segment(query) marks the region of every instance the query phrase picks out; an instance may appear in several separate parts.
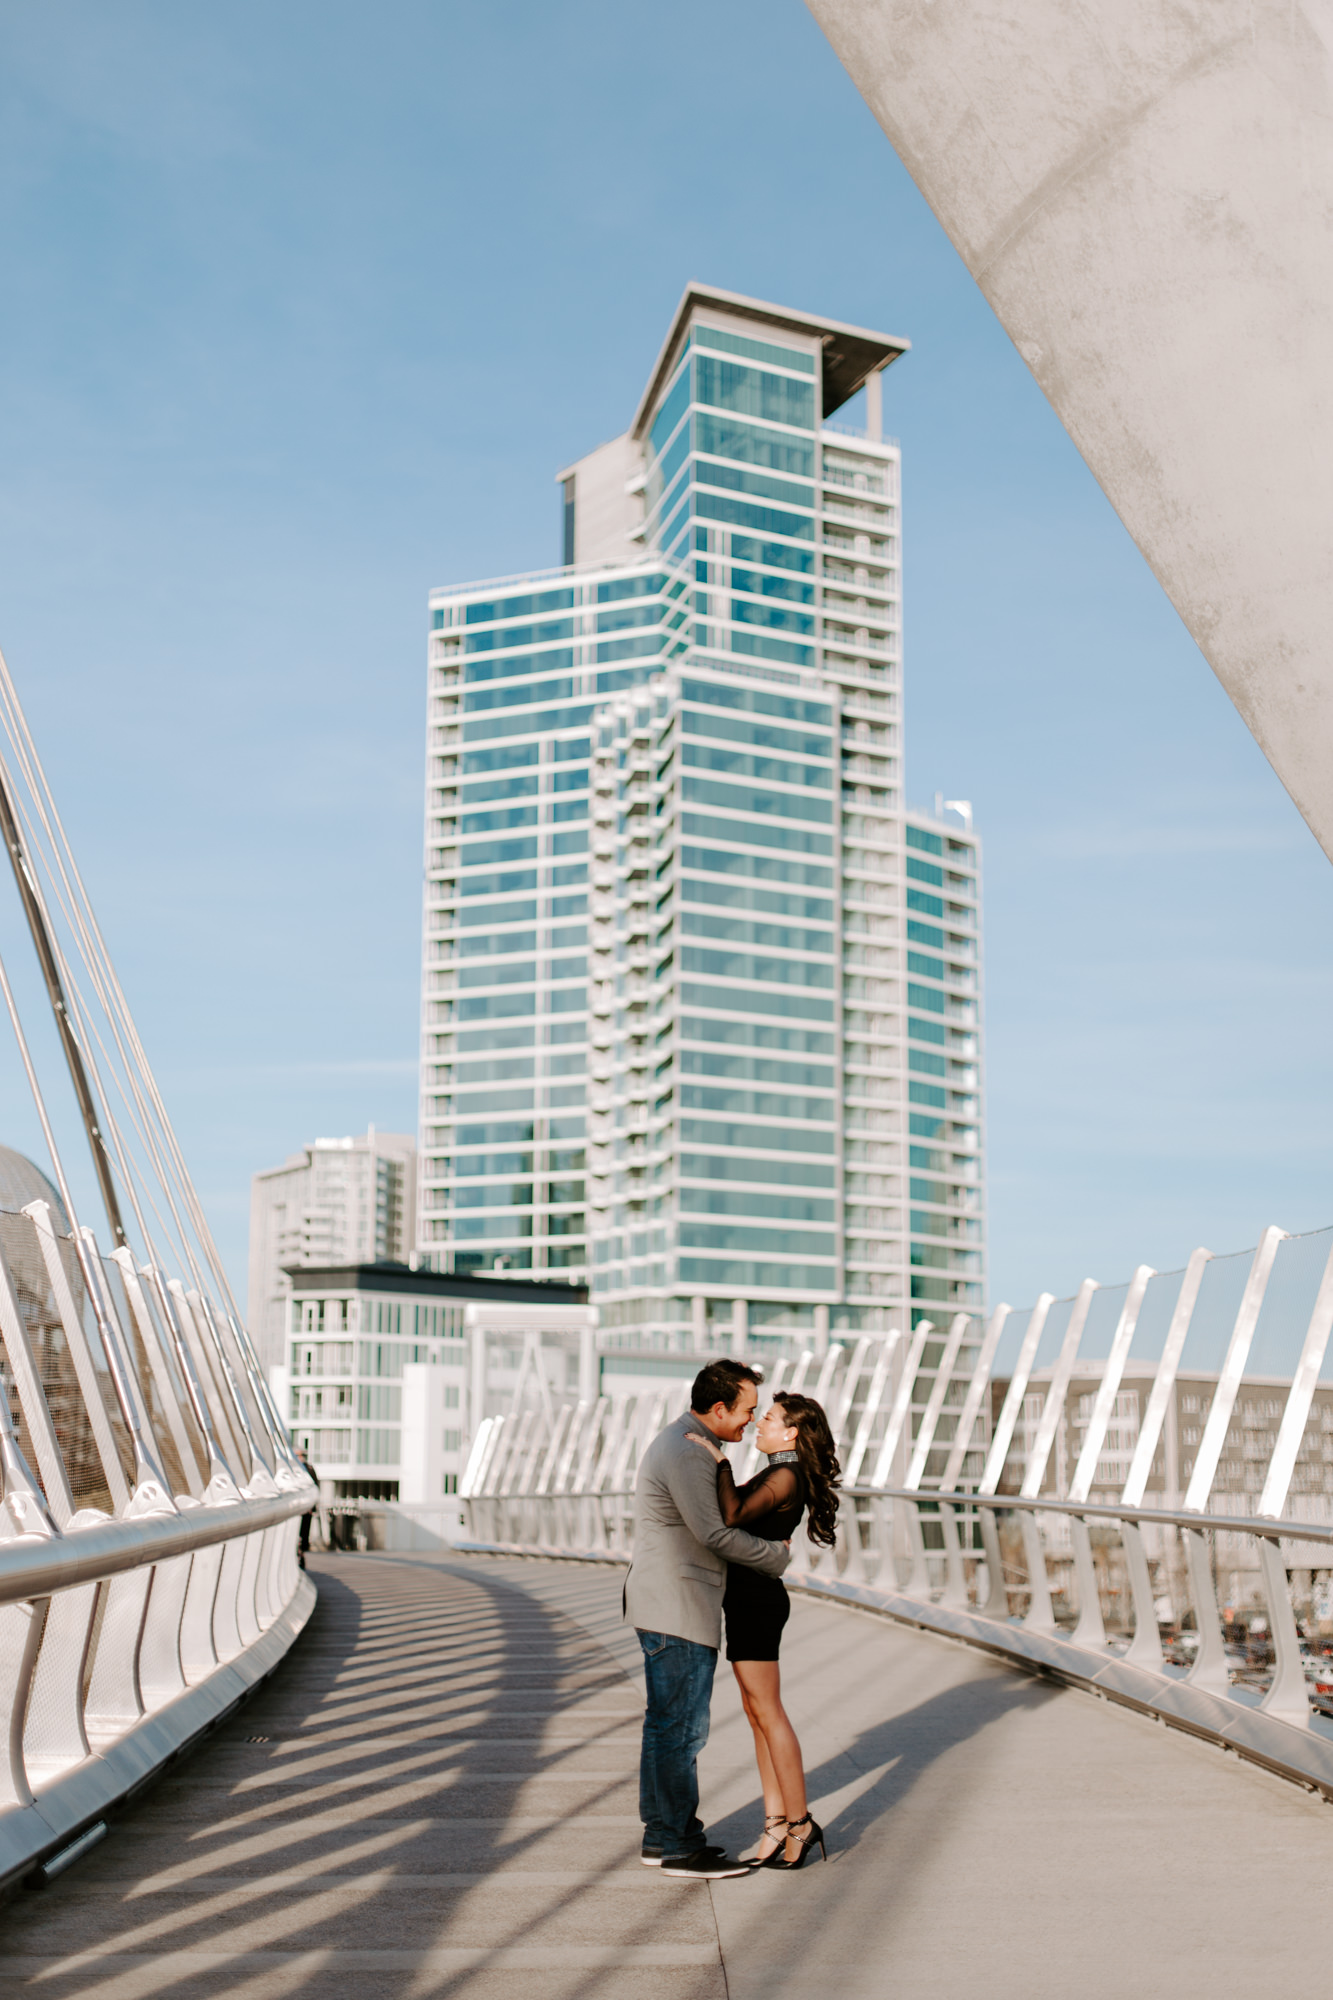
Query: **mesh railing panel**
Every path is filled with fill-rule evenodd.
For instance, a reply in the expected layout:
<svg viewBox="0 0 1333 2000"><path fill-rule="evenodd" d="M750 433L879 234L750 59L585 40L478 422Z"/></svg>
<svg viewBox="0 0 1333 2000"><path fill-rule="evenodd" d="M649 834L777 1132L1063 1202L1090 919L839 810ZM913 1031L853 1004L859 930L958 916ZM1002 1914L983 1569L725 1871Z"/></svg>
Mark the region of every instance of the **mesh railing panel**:
<svg viewBox="0 0 1333 2000"><path fill-rule="evenodd" d="M76 1509L93 1507L111 1513L112 1499L104 1467L33 1221L26 1216L0 1211L0 1251L11 1278ZM39 1454L21 1413L17 1425L21 1449L32 1471L40 1477ZM127 1436L120 1463L128 1478L132 1470ZM83 1302L81 1278L74 1299Z"/></svg>

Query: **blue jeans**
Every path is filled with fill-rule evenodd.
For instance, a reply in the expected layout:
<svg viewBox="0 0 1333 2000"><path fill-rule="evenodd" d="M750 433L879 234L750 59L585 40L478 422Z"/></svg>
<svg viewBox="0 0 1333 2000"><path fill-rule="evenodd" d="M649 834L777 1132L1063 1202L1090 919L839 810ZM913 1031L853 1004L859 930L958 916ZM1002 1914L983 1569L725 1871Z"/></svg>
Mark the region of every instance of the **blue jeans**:
<svg viewBox="0 0 1333 2000"><path fill-rule="evenodd" d="M660 1849L665 1860L677 1859L694 1853L705 1845L704 1828L697 1814L698 1799L697 1756L708 1740L711 1696L718 1650L684 1638L640 1629L638 1635L644 1656L647 1701L643 1729L640 1774L640 1815L644 1823L644 1850Z"/></svg>

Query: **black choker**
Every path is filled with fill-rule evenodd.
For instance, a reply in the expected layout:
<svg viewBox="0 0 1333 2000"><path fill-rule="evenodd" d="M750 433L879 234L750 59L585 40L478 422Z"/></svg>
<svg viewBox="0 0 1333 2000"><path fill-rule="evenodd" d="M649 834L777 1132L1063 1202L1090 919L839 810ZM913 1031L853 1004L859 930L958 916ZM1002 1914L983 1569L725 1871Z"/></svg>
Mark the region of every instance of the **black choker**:
<svg viewBox="0 0 1333 2000"><path fill-rule="evenodd" d="M798 1463L799 1454L794 1450L784 1450L768 1454L768 1459L770 1464Z"/></svg>

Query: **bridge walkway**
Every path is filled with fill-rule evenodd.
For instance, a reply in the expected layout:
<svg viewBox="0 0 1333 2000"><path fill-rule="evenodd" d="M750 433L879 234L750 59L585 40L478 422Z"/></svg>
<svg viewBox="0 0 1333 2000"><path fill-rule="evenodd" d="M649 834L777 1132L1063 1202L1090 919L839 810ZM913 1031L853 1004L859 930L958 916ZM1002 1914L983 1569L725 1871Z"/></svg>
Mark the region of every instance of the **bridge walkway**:
<svg viewBox="0 0 1333 2000"><path fill-rule="evenodd" d="M1333 1812L1298 1789L1146 1719L860 1612L797 1599L785 1649L785 1680L833 1861L711 1886L671 1881L637 1864L636 1766L641 1687L635 1641L619 1624L620 1572L559 1562L347 1556L315 1560L321 1602L307 1632L267 1686L57 1883L0 1910L0 1996L27 1992L64 2000L420 2000L824 2000L957 2000L1135 2000L1150 1993L1208 2000L1222 1986L1324 1990ZM705 1808L717 1838L752 1848L760 1818L748 1737L729 1673L721 1670L704 1770Z"/></svg>

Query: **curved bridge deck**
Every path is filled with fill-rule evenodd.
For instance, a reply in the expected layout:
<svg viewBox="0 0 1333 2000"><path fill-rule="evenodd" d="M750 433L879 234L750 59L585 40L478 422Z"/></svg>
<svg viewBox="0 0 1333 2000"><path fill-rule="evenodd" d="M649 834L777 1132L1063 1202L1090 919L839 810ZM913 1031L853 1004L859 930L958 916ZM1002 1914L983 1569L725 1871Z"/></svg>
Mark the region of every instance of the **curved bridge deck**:
<svg viewBox="0 0 1333 2000"><path fill-rule="evenodd" d="M894 1992L945 2000L976 1992L1006 2000L1128 2000L1157 1991L1192 2000L1225 1985L1322 1989L1333 1812L1294 1787L1140 1717L854 1610L796 1599L785 1649L785 1681L833 1862L711 1886L667 1880L638 1864L637 1753L641 1690L635 1641L619 1624L620 1571L552 1562L359 1556L316 1560L320 1607L272 1682L66 1876L0 1910L0 1991L82 2000L422 2000L434 1994L490 2000L770 2000L789 1994L871 2000ZM749 1738L724 1664L704 1763L705 1811L717 1838L751 1849L760 1823Z"/></svg>

